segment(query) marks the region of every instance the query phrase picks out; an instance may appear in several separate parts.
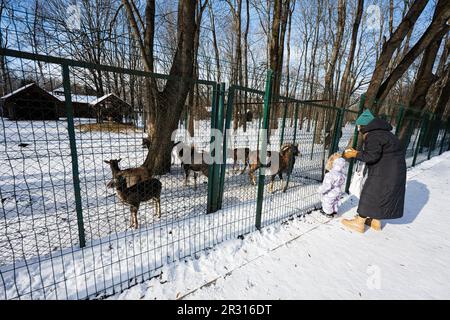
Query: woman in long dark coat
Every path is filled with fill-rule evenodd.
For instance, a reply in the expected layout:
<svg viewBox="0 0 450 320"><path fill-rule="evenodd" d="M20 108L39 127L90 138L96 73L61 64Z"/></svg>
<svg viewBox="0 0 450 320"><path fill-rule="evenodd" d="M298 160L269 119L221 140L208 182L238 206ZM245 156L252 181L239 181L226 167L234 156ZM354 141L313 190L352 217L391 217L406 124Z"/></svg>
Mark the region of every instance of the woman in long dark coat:
<svg viewBox="0 0 450 320"><path fill-rule="evenodd" d="M406 179L406 172L405 153L398 138L391 133L392 127L389 123L373 116L367 109L357 120L356 124L358 125L364 138L363 150L357 151L351 148L344 153L344 158L356 158L357 160L365 162L368 169L367 178L362 190L357 211L358 215L352 220L343 219L342 223L346 226L356 231L363 232L365 223L376 230L381 230L381 219L394 219L403 217Z"/></svg>

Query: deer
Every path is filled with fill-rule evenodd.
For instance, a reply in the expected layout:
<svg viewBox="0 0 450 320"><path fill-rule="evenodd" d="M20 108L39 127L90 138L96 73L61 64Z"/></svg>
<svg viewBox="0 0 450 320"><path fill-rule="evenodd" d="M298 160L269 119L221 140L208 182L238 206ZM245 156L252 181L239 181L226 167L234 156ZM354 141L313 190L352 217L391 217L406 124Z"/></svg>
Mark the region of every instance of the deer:
<svg viewBox="0 0 450 320"><path fill-rule="evenodd" d="M205 177L209 178L209 165L206 161L210 159L210 155L206 152L200 152L195 149L195 146L186 144L180 141L174 144L174 147L176 147L176 153L177 157L181 160L181 165L184 171L185 175L185 186L187 186L188 182L189 175L191 171L194 173L194 189L197 190L197 181L198 173L202 173ZM186 151L190 151L190 158L186 155Z"/></svg>
<svg viewBox="0 0 450 320"><path fill-rule="evenodd" d="M130 168L122 170L119 166L119 162L123 159L119 158L121 159L117 159L105 160L104 162L110 165L113 177L107 184L107 188L114 188L114 178L117 174L125 176L127 184L127 186L131 186L141 181L144 181L150 178L150 173L148 169L143 165L135 168ZM142 144L143 148L147 148L149 151L150 145L150 140L146 138L142 138Z"/></svg>
<svg viewBox="0 0 450 320"><path fill-rule="evenodd" d="M287 173L290 174L293 167L295 163L295 158L300 155L297 144L284 144L279 152L273 151L267 151L267 157L269 160L267 166L261 163L259 155L259 151L252 151L249 156L250 167L249 174L252 185L256 185L256 179L254 173L256 170L262 167L268 167L270 171L270 179L269 192L274 193L273 188L274 184L275 176L278 175L282 184L283 180L283 173ZM278 166L272 166L273 162L276 158L274 157L278 157ZM287 182L281 191L286 192L287 188Z"/></svg>
<svg viewBox="0 0 450 320"><path fill-rule="evenodd" d="M117 174L114 178L114 184L118 197L122 202L130 205L130 210L131 214L130 219L130 228L138 229L138 221L137 214L141 203L151 200L155 200L155 207L156 215L159 219L161 216L160 199L162 187L160 180L153 178L143 181L141 181L129 187L127 186L126 177Z"/></svg>
<svg viewBox="0 0 450 320"><path fill-rule="evenodd" d="M122 176L125 178L127 186L130 187L140 182L150 179L151 176L149 171L146 167L142 166L136 167L137 168L120 169L119 164L122 159L118 159L104 160L105 163L110 165L110 168L112 172L112 179L106 184L107 188L114 188L114 178L117 176Z"/></svg>

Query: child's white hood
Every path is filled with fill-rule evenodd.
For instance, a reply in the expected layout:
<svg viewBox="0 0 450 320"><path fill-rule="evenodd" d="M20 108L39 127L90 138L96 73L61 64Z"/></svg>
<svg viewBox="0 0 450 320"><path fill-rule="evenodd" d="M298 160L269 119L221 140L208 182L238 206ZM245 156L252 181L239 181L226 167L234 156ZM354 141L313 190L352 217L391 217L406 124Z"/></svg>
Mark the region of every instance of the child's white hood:
<svg viewBox="0 0 450 320"><path fill-rule="evenodd" d="M333 171L342 172L344 167L345 167L346 162L343 158L339 158L333 161L333 166L331 171Z"/></svg>

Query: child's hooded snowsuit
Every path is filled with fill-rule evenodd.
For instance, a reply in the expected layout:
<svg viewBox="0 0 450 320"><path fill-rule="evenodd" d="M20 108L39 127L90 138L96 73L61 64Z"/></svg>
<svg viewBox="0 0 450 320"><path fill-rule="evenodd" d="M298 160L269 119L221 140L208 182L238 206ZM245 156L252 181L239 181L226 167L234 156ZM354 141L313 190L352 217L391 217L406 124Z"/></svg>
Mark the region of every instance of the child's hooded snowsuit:
<svg viewBox="0 0 450 320"><path fill-rule="evenodd" d="M346 162L343 158L339 158L334 160L332 169L325 175L324 180L322 185L318 191L322 196L322 210L327 214L331 214L337 212L339 203L340 197L342 193L342 187L345 182L345 175L343 170Z"/></svg>

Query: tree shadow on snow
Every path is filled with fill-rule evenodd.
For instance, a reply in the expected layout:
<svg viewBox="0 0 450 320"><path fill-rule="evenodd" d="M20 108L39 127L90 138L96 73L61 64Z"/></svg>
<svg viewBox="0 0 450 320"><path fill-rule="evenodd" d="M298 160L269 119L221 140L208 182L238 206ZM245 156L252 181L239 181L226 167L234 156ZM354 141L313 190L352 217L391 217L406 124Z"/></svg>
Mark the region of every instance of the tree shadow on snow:
<svg viewBox="0 0 450 320"><path fill-rule="evenodd" d="M404 210L404 214L402 218L390 220L386 220L386 223L393 224L409 224L413 222L425 206L429 199L429 191L426 185L416 180L407 181L406 190Z"/></svg>

